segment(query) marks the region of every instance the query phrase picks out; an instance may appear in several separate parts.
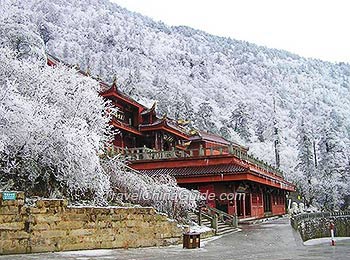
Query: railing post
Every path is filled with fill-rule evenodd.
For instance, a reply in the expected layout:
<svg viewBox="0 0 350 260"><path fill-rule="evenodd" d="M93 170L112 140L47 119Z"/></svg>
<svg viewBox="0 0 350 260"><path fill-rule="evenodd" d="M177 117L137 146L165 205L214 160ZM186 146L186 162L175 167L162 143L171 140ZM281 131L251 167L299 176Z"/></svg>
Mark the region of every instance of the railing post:
<svg viewBox="0 0 350 260"><path fill-rule="evenodd" d="M231 143L229 146L229 154L233 154L234 153L233 146Z"/></svg>
<svg viewBox="0 0 350 260"><path fill-rule="evenodd" d="M211 216L213 216L211 226L214 230L215 234L217 234L218 230L218 219L216 214L215 213Z"/></svg>
<svg viewBox="0 0 350 260"><path fill-rule="evenodd" d="M198 225L201 226L202 224L202 210L200 206L198 209Z"/></svg>
<svg viewBox="0 0 350 260"><path fill-rule="evenodd" d="M124 150L125 152L125 158L128 159L129 159L130 155L129 157L129 152L127 147L126 146Z"/></svg>
<svg viewBox="0 0 350 260"><path fill-rule="evenodd" d="M204 156L204 150L202 145L200 145L199 148L199 156Z"/></svg>
<svg viewBox="0 0 350 260"><path fill-rule="evenodd" d="M232 226L236 228L238 227L238 219L237 214L234 214L232 220Z"/></svg>

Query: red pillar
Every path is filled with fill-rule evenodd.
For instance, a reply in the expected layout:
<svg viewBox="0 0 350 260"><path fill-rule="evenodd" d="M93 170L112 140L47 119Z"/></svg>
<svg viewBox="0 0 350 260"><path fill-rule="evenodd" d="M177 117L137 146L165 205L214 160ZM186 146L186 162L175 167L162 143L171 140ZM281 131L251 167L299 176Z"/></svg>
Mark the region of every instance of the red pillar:
<svg viewBox="0 0 350 260"><path fill-rule="evenodd" d="M237 217L238 217L237 208L237 203L236 198L237 196L235 186L234 187L234 191L233 189L234 195L234 212Z"/></svg>
<svg viewBox="0 0 350 260"><path fill-rule="evenodd" d="M247 217L246 216L245 202L245 192L244 194L242 202L243 200L243 218Z"/></svg>

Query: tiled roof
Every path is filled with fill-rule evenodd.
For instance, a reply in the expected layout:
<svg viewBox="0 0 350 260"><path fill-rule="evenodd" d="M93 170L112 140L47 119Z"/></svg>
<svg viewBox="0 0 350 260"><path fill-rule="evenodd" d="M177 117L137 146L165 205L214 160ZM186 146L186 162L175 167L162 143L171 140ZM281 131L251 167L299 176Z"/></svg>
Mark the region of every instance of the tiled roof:
<svg viewBox="0 0 350 260"><path fill-rule="evenodd" d="M199 135L191 137L191 140L202 140L215 142L221 144L230 145L230 142L223 138L223 137L216 135L207 133L203 131L198 131Z"/></svg>
<svg viewBox="0 0 350 260"><path fill-rule="evenodd" d="M201 176L218 175L225 174L227 175L232 174L236 174L247 171L244 167L232 164L224 164L220 165L215 165L203 166L191 167L169 168L154 169L146 170L140 170L141 173L151 176L155 176L164 174L168 174L174 177L184 177Z"/></svg>
<svg viewBox="0 0 350 260"><path fill-rule="evenodd" d="M222 137L218 135L213 134L202 131L198 131L198 134L194 136L190 137L190 140L195 141L199 140L212 142L223 145L231 145L243 148L243 149L248 150L248 148L238 144L234 142L231 142Z"/></svg>

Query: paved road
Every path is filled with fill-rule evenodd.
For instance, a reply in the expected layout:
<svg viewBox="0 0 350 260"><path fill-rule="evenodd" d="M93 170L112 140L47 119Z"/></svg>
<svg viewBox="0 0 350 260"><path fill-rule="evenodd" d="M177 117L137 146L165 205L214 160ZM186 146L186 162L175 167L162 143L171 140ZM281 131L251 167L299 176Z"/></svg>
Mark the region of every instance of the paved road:
<svg viewBox="0 0 350 260"><path fill-rule="evenodd" d="M41 254L6 256L0 256L0 260L8 259L15 260L44 260L48 259L57 260L61 259L80 260L104 260L111 259L124 260L128 259L139 260L179 259L177 260L216 259L260 259L272 260L303 259L314 260L325 259L350 260L350 241L346 240L337 242L337 246L332 247L327 244L308 246L304 246L298 234L290 227L288 219L284 218L257 225L246 225L241 232L231 234L218 238L211 239L202 243L202 248L189 250L187 249L182 249L182 246L173 246L165 248L155 248L133 249L125 250L121 249L115 250L97 250Z"/></svg>

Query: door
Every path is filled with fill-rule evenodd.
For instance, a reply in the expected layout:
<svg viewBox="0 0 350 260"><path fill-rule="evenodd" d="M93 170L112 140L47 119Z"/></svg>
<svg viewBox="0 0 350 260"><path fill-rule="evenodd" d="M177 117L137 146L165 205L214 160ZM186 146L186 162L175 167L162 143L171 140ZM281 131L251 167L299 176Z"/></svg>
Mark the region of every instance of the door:
<svg viewBox="0 0 350 260"><path fill-rule="evenodd" d="M271 213L271 194L269 193L264 193L263 200L264 198L264 212L267 213Z"/></svg>
<svg viewBox="0 0 350 260"><path fill-rule="evenodd" d="M246 210L245 214L246 216L250 216L251 214L251 195L250 193L246 193L245 196L245 212Z"/></svg>

